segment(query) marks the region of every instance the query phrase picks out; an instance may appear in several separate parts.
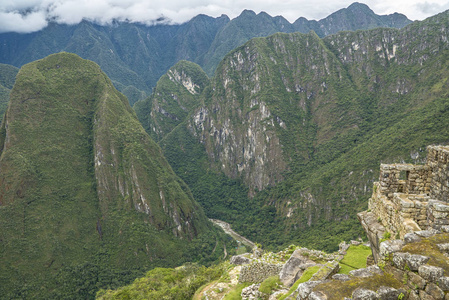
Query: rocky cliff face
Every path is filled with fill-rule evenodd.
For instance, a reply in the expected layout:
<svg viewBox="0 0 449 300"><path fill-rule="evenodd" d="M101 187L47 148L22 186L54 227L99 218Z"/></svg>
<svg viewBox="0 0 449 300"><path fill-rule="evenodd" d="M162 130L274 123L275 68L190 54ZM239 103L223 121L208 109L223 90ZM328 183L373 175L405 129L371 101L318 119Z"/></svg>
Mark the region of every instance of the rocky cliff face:
<svg viewBox="0 0 449 300"><path fill-rule="evenodd" d="M375 29L367 31L343 32L321 39L314 33L276 34L266 38L256 38L229 53L217 68L216 74L199 98L199 106L194 108L185 125L206 150L210 166L223 172L229 177L243 180L248 187L250 196L257 196L257 191L270 189L256 201L275 207L287 230L293 232L323 222L344 222L348 228L355 228L355 211L364 209L374 179L377 175L375 166L382 160L389 162L422 159L426 144L446 141L445 117L447 104L444 100L448 93L446 69L448 14L444 13L424 21L412 24L402 29ZM164 149L175 148L167 144ZM397 148L397 143L407 146Z"/></svg>
<svg viewBox="0 0 449 300"><path fill-rule="evenodd" d="M161 140L177 126L183 122L194 108L200 104L199 98L204 89L209 83L209 79L202 69L194 63L186 61L181 61L174 66L163 76L159 80L150 98L140 101L134 107L139 119L144 126L147 132L157 141Z"/></svg>

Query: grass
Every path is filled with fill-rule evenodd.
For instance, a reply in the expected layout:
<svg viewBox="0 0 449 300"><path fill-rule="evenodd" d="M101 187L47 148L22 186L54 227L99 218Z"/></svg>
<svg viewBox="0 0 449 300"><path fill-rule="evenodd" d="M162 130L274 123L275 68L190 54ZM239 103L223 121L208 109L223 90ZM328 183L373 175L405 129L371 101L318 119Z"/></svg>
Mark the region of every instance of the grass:
<svg viewBox="0 0 449 300"><path fill-rule="evenodd" d="M223 299L224 300L241 300L241 293L244 288L249 286L252 284L250 283L243 283L235 286Z"/></svg>
<svg viewBox="0 0 449 300"><path fill-rule="evenodd" d="M348 249L346 254L340 262L340 269L338 273L343 274L348 274L350 270L358 269L366 267L366 261L367 257L371 254L371 248L363 245L351 245Z"/></svg>
<svg viewBox="0 0 449 300"><path fill-rule="evenodd" d="M278 275L274 276L269 277L262 282L259 288L259 291L266 294L271 294L271 292L279 286L281 285L281 283Z"/></svg>

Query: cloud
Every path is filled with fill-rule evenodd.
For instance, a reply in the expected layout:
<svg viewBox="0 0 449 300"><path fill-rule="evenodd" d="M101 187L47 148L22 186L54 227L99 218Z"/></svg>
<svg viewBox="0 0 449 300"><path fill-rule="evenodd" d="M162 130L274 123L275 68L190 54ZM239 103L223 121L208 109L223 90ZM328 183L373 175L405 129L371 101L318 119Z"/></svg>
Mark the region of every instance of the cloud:
<svg viewBox="0 0 449 300"><path fill-rule="evenodd" d="M293 23L298 17L305 17L309 19L321 19L338 10L349 6L354 0L318 0L312 1L300 0L180 0L45 0L0 0L0 32L14 31L19 32L30 32L40 30L46 26L50 20L66 24L76 24L84 19L101 24L108 24L115 20L153 24L159 19L169 20L173 23L184 23L200 13L215 17L225 14L232 18L236 17L245 9L251 9L257 13L264 11L273 16L281 15ZM433 2L423 2L419 0L368 0L363 1L378 14L387 14L397 12L401 12L414 19L420 19L429 16L449 7L447 0L433 0Z"/></svg>
<svg viewBox="0 0 449 300"><path fill-rule="evenodd" d="M27 13L11 12L0 12L0 32L8 32L15 31L13 32L25 33L37 31L42 29L47 26L47 22L45 13L41 11L36 11Z"/></svg>

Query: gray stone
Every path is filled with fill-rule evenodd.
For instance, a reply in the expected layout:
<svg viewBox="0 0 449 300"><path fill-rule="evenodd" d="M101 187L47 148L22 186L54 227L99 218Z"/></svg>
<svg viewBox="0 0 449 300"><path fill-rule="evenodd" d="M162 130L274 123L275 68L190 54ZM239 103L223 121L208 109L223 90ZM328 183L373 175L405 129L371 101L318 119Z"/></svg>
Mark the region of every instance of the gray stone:
<svg viewBox="0 0 449 300"><path fill-rule="evenodd" d="M444 243L440 244L437 244L438 249L443 252L449 252L449 243Z"/></svg>
<svg viewBox="0 0 449 300"><path fill-rule="evenodd" d="M307 260L306 258L302 256L298 250L295 250L291 256L288 260L284 265L279 275L280 280L285 286L290 287L294 284L296 276L301 269L301 265Z"/></svg>
<svg viewBox="0 0 449 300"><path fill-rule="evenodd" d="M332 279L337 280L343 281L347 281L351 279L349 275L345 274L336 274L332 276Z"/></svg>
<svg viewBox="0 0 449 300"><path fill-rule="evenodd" d="M445 225L441 226L441 231L448 233L449 231L449 225Z"/></svg>
<svg viewBox="0 0 449 300"><path fill-rule="evenodd" d="M307 298L310 300L325 300L329 298L322 292L320 291L316 291L318 292L314 292L310 293L309 297Z"/></svg>
<svg viewBox="0 0 449 300"><path fill-rule="evenodd" d="M443 276L443 274L444 270L442 268L428 265L421 265L418 270L418 274L423 278L428 281L434 282L438 282L436 281Z"/></svg>
<svg viewBox="0 0 449 300"><path fill-rule="evenodd" d="M424 300L435 300L435 298L425 292L426 291L420 290L419 293L419 299Z"/></svg>
<svg viewBox="0 0 449 300"><path fill-rule="evenodd" d="M297 297L298 300L307 299L307 298L312 291L315 286L322 283L322 281L308 281L298 285L298 287L295 292L298 296Z"/></svg>
<svg viewBox="0 0 449 300"><path fill-rule="evenodd" d="M437 300L443 300L444 298L444 293L436 284L432 283L428 283L425 289L425 292L430 295Z"/></svg>
<svg viewBox="0 0 449 300"><path fill-rule="evenodd" d="M385 257L392 253L393 253L397 252L401 250L404 244L405 243L401 240L388 240L381 243L380 244L379 249L381 257Z"/></svg>
<svg viewBox="0 0 449 300"><path fill-rule="evenodd" d="M430 258L429 257L415 254L411 254L407 259L407 263L409 267L412 271L418 271L419 267L422 265L423 265L428 262Z"/></svg>
<svg viewBox="0 0 449 300"><path fill-rule="evenodd" d="M428 229L430 230L417 231L414 233L421 237L427 238L433 236L438 233L439 233L439 231L434 229Z"/></svg>
<svg viewBox="0 0 449 300"><path fill-rule="evenodd" d="M421 241L421 238L417 235L414 233L408 233L404 235L404 242L408 244L408 243L412 243Z"/></svg>
<svg viewBox="0 0 449 300"><path fill-rule="evenodd" d="M379 297L374 291L362 288L357 288L352 294L352 299L355 300L378 300L379 298Z"/></svg>
<svg viewBox="0 0 449 300"><path fill-rule="evenodd" d="M417 291L410 291L409 295L408 300L420 300L420 299L419 295Z"/></svg>
<svg viewBox="0 0 449 300"><path fill-rule="evenodd" d="M339 264L337 261L333 261L325 264L312 276L311 280L315 281L318 280L323 280L327 279L333 275L337 273L340 268Z"/></svg>
<svg viewBox="0 0 449 300"><path fill-rule="evenodd" d="M243 255L236 255L231 257L230 262L231 264L238 265L248 264L252 262L252 260L251 259L244 256L246 254L241 254Z"/></svg>
<svg viewBox="0 0 449 300"><path fill-rule="evenodd" d="M260 284L253 284L247 287L242 290L241 295L242 300L256 300L261 298L262 296L263 298L263 293L259 292L259 290Z"/></svg>
<svg viewBox="0 0 449 300"><path fill-rule="evenodd" d="M407 265L407 258L411 255L408 253L398 252L393 254L393 262L396 267L402 270L405 270L405 268Z"/></svg>
<svg viewBox="0 0 449 300"><path fill-rule="evenodd" d="M407 274L409 286L412 288L417 288L422 290L424 289L426 285L426 281L420 276L417 274L413 272L408 272Z"/></svg>
<svg viewBox="0 0 449 300"><path fill-rule="evenodd" d="M383 273L383 271L377 266L372 266L365 268L361 269L353 270L349 272L349 275L356 277L368 277L378 274L382 275Z"/></svg>
<svg viewBox="0 0 449 300"><path fill-rule="evenodd" d="M440 277L438 280L438 286L444 291L449 291L449 277Z"/></svg>
<svg viewBox="0 0 449 300"><path fill-rule="evenodd" d="M405 297L406 293L405 290L398 290L391 287L381 286L377 291L377 293L379 297L380 300L397 300L402 293Z"/></svg>

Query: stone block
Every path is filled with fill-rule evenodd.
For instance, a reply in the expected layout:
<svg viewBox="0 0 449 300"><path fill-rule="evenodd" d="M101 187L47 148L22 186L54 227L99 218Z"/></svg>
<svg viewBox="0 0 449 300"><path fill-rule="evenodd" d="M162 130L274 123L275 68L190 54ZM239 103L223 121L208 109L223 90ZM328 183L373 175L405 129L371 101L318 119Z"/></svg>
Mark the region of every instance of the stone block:
<svg viewBox="0 0 449 300"><path fill-rule="evenodd" d="M404 242L408 244L409 243L419 242L422 239L419 236L414 233L408 233L404 235Z"/></svg>
<svg viewBox="0 0 449 300"><path fill-rule="evenodd" d="M415 289L415 288L423 290L424 289L425 289L426 284L426 280L417 274L413 272L409 271L407 274L408 280L408 284L411 288Z"/></svg>
<svg viewBox="0 0 449 300"><path fill-rule="evenodd" d="M419 295L417 291L410 291L409 295L408 300L420 300L420 299Z"/></svg>
<svg viewBox="0 0 449 300"><path fill-rule="evenodd" d="M444 293L436 284L432 283L428 283L425 289L425 292L433 297L434 299L439 300L443 300L444 298Z"/></svg>
<svg viewBox="0 0 449 300"><path fill-rule="evenodd" d="M401 294L405 296L408 293L404 290L402 289L398 289L400 290L391 287L381 286L377 291L378 296L380 300L398 300Z"/></svg>
<svg viewBox="0 0 449 300"><path fill-rule="evenodd" d="M428 265L421 265L418 270L418 274L423 278L428 281L436 283L439 278L443 277L444 270L442 268Z"/></svg>
<svg viewBox="0 0 449 300"><path fill-rule="evenodd" d="M418 231L414 233L421 237L427 238L433 236L439 232L439 231L433 229L429 229L429 230Z"/></svg>
<svg viewBox="0 0 449 300"><path fill-rule="evenodd" d="M298 285L298 287L295 292L298 296L297 295L297 299L307 299L307 298L310 294L315 286L322 283L322 281L308 281Z"/></svg>
<svg viewBox="0 0 449 300"><path fill-rule="evenodd" d="M349 275L345 274L336 274L332 276L332 279L342 281L348 281L352 278Z"/></svg>
<svg viewBox="0 0 449 300"><path fill-rule="evenodd" d="M449 252L449 243L444 243L440 244L437 244L438 249L442 252Z"/></svg>
<svg viewBox="0 0 449 300"><path fill-rule="evenodd" d="M358 288L352 292L352 299L355 300L379 300L379 297L375 291L374 293L374 291L362 288Z"/></svg>
<svg viewBox="0 0 449 300"><path fill-rule="evenodd" d="M361 269L353 270L349 272L349 275L356 277L368 277L378 274L382 275L383 273L383 271L377 266L372 266L365 268Z"/></svg>
<svg viewBox="0 0 449 300"><path fill-rule="evenodd" d="M442 277L438 279L438 286L444 291L449 291L449 277Z"/></svg>
<svg viewBox="0 0 449 300"><path fill-rule="evenodd" d="M299 250L295 250L292 254L291 256L281 269L279 276L280 280L285 286L290 287L294 284L296 275L301 269L301 265L302 265L306 262L308 262L308 258L305 257L301 255Z"/></svg>
<svg viewBox="0 0 449 300"><path fill-rule="evenodd" d="M379 250L381 256L383 257L387 256L392 253L397 252L401 250L404 244L405 243L401 240L390 240L380 243Z"/></svg>
<svg viewBox="0 0 449 300"><path fill-rule="evenodd" d="M425 292L426 291L420 290L419 293L419 299L422 300L435 300L435 298L434 298L430 295Z"/></svg>
<svg viewBox="0 0 449 300"><path fill-rule="evenodd" d="M310 300L324 300L328 299L326 295L322 292L320 291L316 291L318 292L314 292L310 293L307 299Z"/></svg>

